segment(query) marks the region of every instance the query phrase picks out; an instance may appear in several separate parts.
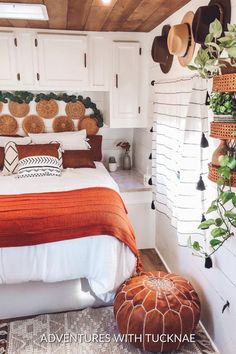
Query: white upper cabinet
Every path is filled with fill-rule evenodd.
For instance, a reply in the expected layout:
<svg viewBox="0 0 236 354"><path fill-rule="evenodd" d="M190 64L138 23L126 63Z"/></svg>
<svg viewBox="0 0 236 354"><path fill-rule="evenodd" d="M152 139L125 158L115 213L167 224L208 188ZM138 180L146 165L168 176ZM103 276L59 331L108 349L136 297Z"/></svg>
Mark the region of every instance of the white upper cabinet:
<svg viewBox="0 0 236 354"><path fill-rule="evenodd" d="M37 60L35 44L35 37L34 33L30 32L17 32L16 35L15 40L17 59L17 69L18 85L24 89L37 85Z"/></svg>
<svg viewBox="0 0 236 354"><path fill-rule="evenodd" d="M109 46L107 37L98 34L94 34L89 37L89 86L91 89L107 91L108 89L108 79L111 74L111 61L111 57L109 57Z"/></svg>
<svg viewBox="0 0 236 354"><path fill-rule="evenodd" d="M76 35L39 33L37 36L38 42L38 60L39 70L38 75L40 86L46 87L50 87L51 89L72 88L80 89L88 86L87 50L87 35Z"/></svg>
<svg viewBox="0 0 236 354"><path fill-rule="evenodd" d="M110 127L131 127L140 126L141 115L140 96L140 90L141 78L140 74L141 70L140 59L140 42L122 42L118 41L113 43L113 85L111 98L112 102L111 105L113 109L111 113L110 122Z"/></svg>
<svg viewBox="0 0 236 354"><path fill-rule="evenodd" d="M16 50L14 33L12 32L0 32L0 88L17 85L17 81L21 78L17 75L16 60Z"/></svg>

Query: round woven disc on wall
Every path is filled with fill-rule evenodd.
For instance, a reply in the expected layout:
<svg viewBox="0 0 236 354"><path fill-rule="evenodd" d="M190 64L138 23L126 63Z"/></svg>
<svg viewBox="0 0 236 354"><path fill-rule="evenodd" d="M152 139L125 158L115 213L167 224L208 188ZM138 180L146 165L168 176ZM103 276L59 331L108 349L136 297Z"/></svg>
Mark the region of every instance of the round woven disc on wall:
<svg viewBox="0 0 236 354"><path fill-rule="evenodd" d="M3 108L3 104L4 103L0 102L0 114L2 112Z"/></svg>
<svg viewBox="0 0 236 354"><path fill-rule="evenodd" d="M86 129L87 135L96 135L98 133L99 129L99 128L95 119L88 116L86 116L81 120L79 121L78 128L79 130Z"/></svg>
<svg viewBox="0 0 236 354"><path fill-rule="evenodd" d="M9 112L14 116L20 118L24 117L29 113L30 109L30 108L29 104L25 103L19 103L11 101L10 101L8 105Z"/></svg>
<svg viewBox="0 0 236 354"><path fill-rule="evenodd" d="M85 107L82 102L76 101L78 102L71 102L67 103L65 109L66 113L70 118L75 119L80 119L84 117L85 113Z"/></svg>
<svg viewBox="0 0 236 354"><path fill-rule="evenodd" d="M0 117L0 135L15 135L17 132L18 128L18 124L15 118L9 115L3 115L1 116Z"/></svg>
<svg viewBox="0 0 236 354"><path fill-rule="evenodd" d="M30 115L26 117L25 117L23 121L23 125L22 126L26 134L27 133L43 133L45 130L45 126L44 122L42 118L36 115Z"/></svg>
<svg viewBox="0 0 236 354"><path fill-rule="evenodd" d="M73 120L69 117L65 116L59 116L55 118L53 122L53 130L56 132L60 132L73 131L74 129L74 124Z"/></svg>
<svg viewBox="0 0 236 354"><path fill-rule="evenodd" d="M36 110L39 115L39 116L50 119L54 117L58 114L58 104L55 100L51 99L49 101L45 100L40 100L36 105Z"/></svg>

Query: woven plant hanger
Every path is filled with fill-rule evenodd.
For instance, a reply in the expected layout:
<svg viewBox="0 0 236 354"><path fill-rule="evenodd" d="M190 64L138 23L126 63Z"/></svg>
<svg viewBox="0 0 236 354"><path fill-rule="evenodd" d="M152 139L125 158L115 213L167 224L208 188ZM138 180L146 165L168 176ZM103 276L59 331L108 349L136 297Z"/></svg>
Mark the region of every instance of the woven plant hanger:
<svg viewBox="0 0 236 354"><path fill-rule="evenodd" d="M45 131L45 126L44 122L42 118L36 115L30 115L24 118L22 126L25 133L31 133L35 134L42 133Z"/></svg>
<svg viewBox="0 0 236 354"><path fill-rule="evenodd" d="M58 113L58 104L55 100L51 99L49 100L40 100L36 105L36 110L39 116L44 118L51 119L57 115Z"/></svg>
<svg viewBox="0 0 236 354"><path fill-rule="evenodd" d="M2 112L3 108L3 104L4 103L0 102L0 114Z"/></svg>
<svg viewBox="0 0 236 354"><path fill-rule="evenodd" d="M18 128L18 124L15 118L10 115L1 115L0 118L0 135L15 135L17 132Z"/></svg>
<svg viewBox="0 0 236 354"><path fill-rule="evenodd" d="M53 122L53 129L55 132L59 132L74 131L74 129L75 129L73 120L69 117L65 116L59 116L55 118Z"/></svg>
<svg viewBox="0 0 236 354"><path fill-rule="evenodd" d="M65 109L67 116L68 116L73 119L82 119L84 117L85 113L85 107L83 103L79 101L75 102L71 102L67 103Z"/></svg>
<svg viewBox="0 0 236 354"><path fill-rule="evenodd" d="M8 107L9 111L13 117L14 116L20 118L27 116L30 110L30 108L29 104L25 103L19 103L11 101L9 101Z"/></svg>
<svg viewBox="0 0 236 354"><path fill-rule="evenodd" d="M98 133L99 129L98 125L97 127L97 123L96 119L92 118L88 116L86 116L81 120L79 121L78 128L79 130L86 129L87 135L96 135Z"/></svg>

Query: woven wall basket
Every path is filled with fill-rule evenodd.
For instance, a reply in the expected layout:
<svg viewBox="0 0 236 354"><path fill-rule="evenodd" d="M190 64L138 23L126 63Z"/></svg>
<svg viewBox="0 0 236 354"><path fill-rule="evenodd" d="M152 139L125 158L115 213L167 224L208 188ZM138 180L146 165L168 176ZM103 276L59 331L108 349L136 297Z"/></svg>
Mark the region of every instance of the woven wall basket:
<svg viewBox="0 0 236 354"><path fill-rule="evenodd" d="M95 119L87 116L86 116L81 120L79 121L78 128L79 130L86 129L87 135L96 135L98 133L99 129L99 128Z"/></svg>
<svg viewBox="0 0 236 354"><path fill-rule="evenodd" d="M67 103L65 109L67 116L73 119L82 119L84 117L85 113L85 107L82 102L76 101L78 102L71 102Z"/></svg>
<svg viewBox="0 0 236 354"><path fill-rule="evenodd" d="M236 74L227 74L223 75L217 75L213 77L213 92L236 92Z"/></svg>
<svg viewBox="0 0 236 354"><path fill-rule="evenodd" d="M55 118L53 122L53 129L55 132L59 132L74 131L74 129L75 129L73 120L69 117L65 116L59 116Z"/></svg>
<svg viewBox="0 0 236 354"><path fill-rule="evenodd" d="M233 134L234 131L236 131L236 123L231 123L227 122L222 123L218 122L211 122L210 136L214 138L220 139L223 140L236 139L236 134Z"/></svg>
<svg viewBox="0 0 236 354"><path fill-rule="evenodd" d="M209 165L209 171L208 178L213 182L217 182L217 181L219 177L218 172L218 168L220 167L210 164ZM236 187L236 171L231 171L231 179L230 183L232 187Z"/></svg>
<svg viewBox="0 0 236 354"><path fill-rule="evenodd" d="M55 100L51 99L49 101L45 100L40 100L36 105L36 110L39 116L40 116L44 118L50 119L56 116L58 113L59 107L58 109L58 104Z"/></svg>
<svg viewBox="0 0 236 354"><path fill-rule="evenodd" d="M29 104L25 103L21 103L21 104L16 102L10 101L8 105L9 112L14 116L20 118L27 116L30 110L30 108Z"/></svg>
<svg viewBox="0 0 236 354"><path fill-rule="evenodd" d="M18 124L15 118L9 115L1 115L0 118L0 135L15 135L17 132L18 128Z"/></svg>
<svg viewBox="0 0 236 354"><path fill-rule="evenodd" d="M36 115L30 115L24 118L22 126L25 133L35 133L33 134L43 133L45 130L45 126L44 122L42 118Z"/></svg>

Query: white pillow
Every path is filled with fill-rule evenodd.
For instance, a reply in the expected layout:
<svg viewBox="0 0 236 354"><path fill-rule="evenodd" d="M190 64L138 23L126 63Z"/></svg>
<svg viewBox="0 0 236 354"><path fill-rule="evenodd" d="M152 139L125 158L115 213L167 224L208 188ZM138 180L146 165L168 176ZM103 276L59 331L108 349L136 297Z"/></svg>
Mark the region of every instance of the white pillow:
<svg viewBox="0 0 236 354"><path fill-rule="evenodd" d="M34 144L40 144L51 143L52 141L56 141L61 144L62 149L67 150L86 150L90 149L90 146L87 141L86 134L86 129L74 132L67 132L51 133L33 134L29 133L29 136Z"/></svg>
<svg viewBox="0 0 236 354"><path fill-rule="evenodd" d="M30 144L31 140L31 138L29 137L12 137L0 136L0 147L5 147L6 144L11 141L12 142L13 142L19 145L26 145Z"/></svg>
<svg viewBox="0 0 236 354"><path fill-rule="evenodd" d="M11 175L12 174L17 173L18 169L18 163L19 161L18 156L18 152L16 147L16 143L17 142L12 141L8 141L5 146L4 151L5 156L4 159L4 163L3 170L1 174L5 176ZM30 140L28 137L28 140L26 138L19 138L21 139L17 144L20 145L27 145L30 144ZM29 140L28 144L27 143Z"/></svg>
<svg viewBox="0 0 236 354"><path fill-rule="evenodd" d="M19 161L18 170L18 178L40 177L57 176L59 177L61 174L61 170L60 163L58 159L58 158L51 156L30 156L32 157L27 157L22 159Z"/></svg>

